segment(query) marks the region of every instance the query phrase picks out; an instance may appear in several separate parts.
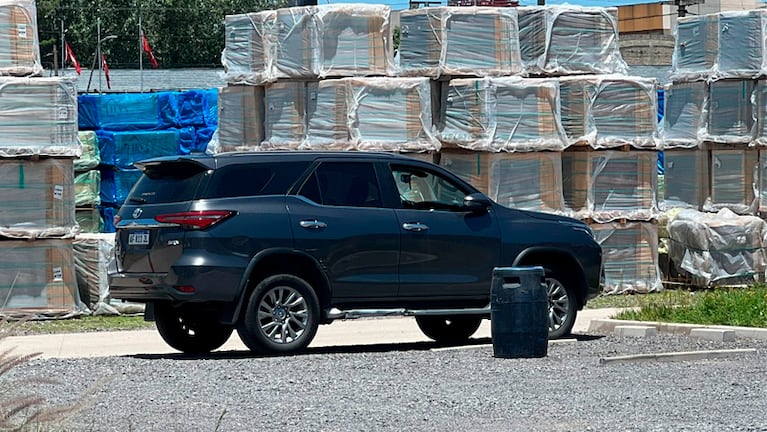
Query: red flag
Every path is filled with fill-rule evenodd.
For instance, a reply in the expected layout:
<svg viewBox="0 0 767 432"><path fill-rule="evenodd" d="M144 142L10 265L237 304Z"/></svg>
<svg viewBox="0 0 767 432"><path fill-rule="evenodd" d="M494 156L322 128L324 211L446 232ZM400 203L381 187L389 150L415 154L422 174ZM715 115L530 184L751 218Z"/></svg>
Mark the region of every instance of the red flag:
<svg viewBox="0 0 767 432"><path fill-rule="evenodd" d="M102 52L101 57L102 69L104 72L108 89L111 89L111 84L109 74L109 69L104 55Z"/></svg>
<svg viewBox="0 0 767 432"><path fill-rule="evenodd" d="M72 50L68 43L69 42L65 42L65 46L66 54L65 62L68 61L73 65L78 75L80 75L82 70L80 65L76 58L75 57Z"/></svg>
<svg viewBox="0 0 767 432"><path fill-rule="evenodd" d="M148 54L149 60L153 67L154 68L158 68L159 64L154 55L146 37L142 31L142 42L143 50Z"/></svg>

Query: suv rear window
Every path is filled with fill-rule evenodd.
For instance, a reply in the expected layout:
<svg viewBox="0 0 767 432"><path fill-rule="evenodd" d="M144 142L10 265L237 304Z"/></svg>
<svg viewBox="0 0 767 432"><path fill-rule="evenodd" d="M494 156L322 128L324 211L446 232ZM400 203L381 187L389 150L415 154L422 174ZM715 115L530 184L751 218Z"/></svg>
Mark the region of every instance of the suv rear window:
<svg viewBox="0 0 767 432"><path fill-rule="evenodd" d="M207 189L206 198L221 198L247 196L278 195L285 195L301 174L306 170L310 163L308 160L300 162L291 162L242 164L225 166L215 171Z"/></svg>
<svg viewBox="0 0 767 432"><path fill-rule="evenodd" d="M126 202L132 204L152 204L178 202L193 200L200 184L204 178L207 168L190 162L172 162L157 165L147 166L142 177L138 180Z"/></svg>

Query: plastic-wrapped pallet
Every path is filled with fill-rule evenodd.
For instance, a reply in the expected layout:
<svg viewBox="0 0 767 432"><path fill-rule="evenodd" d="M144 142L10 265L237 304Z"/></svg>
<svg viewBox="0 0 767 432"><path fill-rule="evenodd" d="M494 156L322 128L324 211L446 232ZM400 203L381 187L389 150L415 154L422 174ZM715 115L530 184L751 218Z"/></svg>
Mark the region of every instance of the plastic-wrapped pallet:
<svg viewBox="0 0 767 432"><path fill-rule="evenodd" d="M576 76L560 78L561 112L563 126L570 144L588 144L597 149L604 149L628 145L643 149L659 149L663 144L658 126L657 85L655 78L649 78L614 75L601 75L599 76Z"/></svg>
<svg viewBox="0 0 767 432"><path fill-rule="evenodd" d="M453 147L459 147L474 150L490 149L492 134L491 124L492 110L495 103L494 99L495 95L491 90L491 81L487 78L450 79L446 89L442 89L442 102L440 102L442 123L439 133L440 140L444 146Z"/></svg>
<svg viewBox="0 0 767 432"><path fill-rule="evenodd" d="M495 107L491 110L492 114L491 127L493 131L492 141L489 151L529 151L562 150L568 146L560 116L559 93L559 82L555 79L528 79L511 77L509 78L492 78L491 83L494 94Z"/></svg>
<svg viewBox="0 0 767 432"><path fill-rule="evenodd" d="M355 149L365 151L422 152L438 151L440 147L433 125L432 112L431 84L429 78L382 78L350 78L348 81L351 88L348 104L349 108L350 136Z"/></svg>
<svg viewBox="0 0 767 432"><path fill-rule="evenodd" d="M690 208L701 210L706 199L709 195L709 180L708 151L695 149L681 149L664 151L664 172L665 179L664 196L660 208L665 211L675 208Z"/></svg>
<svg viewBox="0 0 767 432"><path fill-rule="evenodd" d="M761 80L757 81L755 90L756 96L756 116L757 120L756 133L754 144L760 146L767 146L767 81Z"/></svg>
<svg viewBox="0 0 767 432"><path fill-rule="evenodd" d="M348 100L350 96L351 89L349 81L345 79L329 79L307 83L307 132L299 149L306 150L350 150L354 148L350 136L349 113ZM387 110L386 115L391 114Z"/></svg>
<svg viewBox="0 0 767 432"><path fill-rule="evenodd" d="M97 131L102 164L115 166L121 169L132 169L134 162L155 157L168 156L183 154L181 140L181 130L169 129L153 131L127 131L113 132L102 130Z"/></svg>
<svg viewBox="0 0 767 432"><path fill-rule="evenodd" d="M0 307L3 316L21 316L37 318L77 315L88 310L80 300L75 277L72 240L50 240L22 241L10 240L3 241L0 250Z"/></svg>
<svg viewBox="0 0 767 432"><path fill-rule="evenodd" d="M82 151L81 156L74 161L74 168L76 172L86 171L97 168L101 162L97 135L95 131L80 131L78 134L78 139L81 145Z"/></svg>
<svg viewBox="0 0 767 432"><path fill-rule="evenodd" d="M230 86L219 89L217 139L212 140L205 152L213 154L237 151L252 151L257 150L264 138L264 88L259 86Z"/></svg>
<svg viewBox="0 0 767 432"><path fill-rule="evenodd" d="M605 278L602 289L604 294L645 293L663 290L659 266L658 247L658 227L656 223L640 222L631 222L621 223L615 222L606 224L591 224L595 238L601 246L603 251L604 268Z"/></svg>
<svg viewBox="0 0 767 432"><path fill-rule="evenodd" d="M523 73L519 49L518 36L517 13L515 8L471 7L437 7L405 10L400 13L401 35L399 50L400 73L405 76L426 76L437 78L444 75L497 76L514 75Z"/></svg>
<svg viewBox="0 0 767 432"><path fill-rule="evenodd" d="M757 126L756 114L757 110L756 103L756 82L751 80L718 80L709 83L709 95L706 105L706 126L703 137L705 141L721 143L749 143L755 139Z"/></svg>
<svg viewBox="0 0 767 432"><path fill-rule="evenodd" d="M266 86L265 91L264 132L264 140L261 144L261 148L269 150L293 150L299 147L306 133L306 82L279 81Z"/></svg>
<svg viewBox="0 0 767 432"><path fill-rule="evenodd" d="M488 194L490 189L490 157L491 153L456 149L443 149L440 153L440 157L439 164L472 185L483 193Z"/></svg>
<svg viewBox="0 0 767 432"><path fill-rule="evenodd" d="M683 18L678 21L677 36L672 66L672 75L675 79L720 78L754 78L764 76L767 72L767 11L762 9L720 12L716 14Z"/></svg>
<svg viewBox="0 0 767 432"><path fill-rule="evenodd" d="M682 210L668 223L668 229L671 239L669 257L679 269L701 280L705 286L745 280L753 281L756 277L763 276L767 266L764 248L765 235L767 235L767 223L759 217L738 215L727 209L723 209L716 213L703 213L693 210Z"/></svg>
<svg viewBox="0 0 767 432"><path fill-rule="evenodd" d="M86 207L94 207L100 204L100 190L101 178L100 171L96 170L92 170L83 173L77 174L74 179L75 201L75 205L77 208Z"/></svg>
<svg viewBox="0 0 767 432"><path fill-rule="evenodd" d="M13 78L0 78L0 157L13 157L39 155L80 157L81 149L78 139L77 109L78 105L74 79L67 78Z"/></svg>
<svg viewBox="0 0 767 432"><path fill-rule="evenodd" d="M114 307L110 306L108 276L107 270L109 261L114 257L115 238L114 234L80 234L73 240L74 262L78 289L80 297L84 303L94 315L115 315L120 314Z"/></svg>
<svg viewBox="0 0 767 432"><path fill-rule="evenodd" d="M763 151L759 151L759 170L757 174L758 175L760 187L758 188L759 198L759 212L763 214L767 212L767 152Z"/></svg>
<svg viewBox="0 0 767 432"><path fill-rule="evenodd" d="M622 219L641 221L656 220L659 214L657 195L657 153L649 151L576 151L562 153L563 177L563 193L567 212L573 217L582 218L592 218L595 222L604 223Z"/></svg>
<svg viewBox="0 0 767 432"><path fill-rule="evenodd" d="M270 30L268 36L267 64L271 69L269 73L270 80L286 78L314 78L314 46L313 42L316 37L316 24L313 18L315 7L293 7L277 9L273 22L269 22Z"/></svg>
<svg viewBox="0 0 767 432"><path fill-rule="evenodd" d="M82 95L77 98L76 109L78 113L77 119L80 130L95 130L104 129L112 131L155 130L170 128L179 125L179 120L177 92L156 92L136 94L126 93L86 95Z"/></svg>
<svg viewBox="0 0 767 432"><path fill-rule="evenodd" d="M704 203L703 210L709 212L715 212L725 207L738 214L754 214L758 207L758 180L759 170L758 151L754 149L710 149L710 182L711 186L710 195Z"/></svg>
<svg viewBox="0 0 767 432"><path fill-rule="evenodd" d="M263 11L263 12L232 15L225 16L225 47L222 53L221 60L224 70L224 75L227 83L234 84L258 85L270 81L267 51L269 49L268 38L269 25L276 17L276 11Z"/></svg>
<svg viewBox="0 0 767 432"><path fill-rule="evenodd" d="M570 74L599 74L626 73L628 68L621 55L618 44L618 25L617 8L567 6L527 7L518 8L519 33L521 57L526 72L533 74L561 75Z"/></svg>
<svg viewBox="0 0 767 432"><path fill-rule="evenodd" d="M141 171L137 169L111 169L107 168L101 170L101 176L100 199L101 203L116 207L120 207L124 202L132 188L142 175Z"/></svg>
<svg viewBox="0 0 767 432"><path fill-rule="evenodd" d="M665 149L676 148L695 148L700 146L705 133L704 110L709 88L704 80L695 82L675 82L665 88L664 95L665 106L664 111L663 143Z"/></svg>
<svg viewBox="0 0 767 432"><path fill-rule="evenodd" d="M41 63L38 37L37 14L36 2L32 0L0 0L0 75L29 76L36 76L41 74L43 70Z"/></svg>
<svg viewBox="0 0 767 432"><path fill-rule="evenodd" d="M317 52L314 73L319 77L364 76L385 76L393 73L393 45L391 33L391 6L368 4L348 4L336 3L318 6L315 11L313 18L316 23L317 33Z"/></svg>
<svg viewBox="0 0 767 432"><path fill-rule="evenodd" d="M672 70L671 77L675 80L696 80L706 78L712 75L717 61L719 45L718 40L719 24L718 15L698 15L681 17L677 19L677 24L674 29L675 43L672 59Z"/></svg>
<svg viewBox="0 0 767 432"><path fill-rule="evenodd" d="M0 208L0 236L12 238L72 238L79 231L75 219L74 172L71 159L48 159L36 160L7 159L0 161L0 198L3 204Z"/></svg>
<svg viewBox="0 0 767 432"><path fill-rule="evenodd" d="M561 152L534 152L522 154L496 153L490 155L489 197L498 203L511 208L562 214L564 210L564 200L562 190L562 175Z"/></svg>
<svg viewBox="0 0 767 432"><path fill-rule="evenodd" d="M98 208L84 208L75 210L75 216L81 233L101 233L104 229L104 222L101 216Z"/></svg>

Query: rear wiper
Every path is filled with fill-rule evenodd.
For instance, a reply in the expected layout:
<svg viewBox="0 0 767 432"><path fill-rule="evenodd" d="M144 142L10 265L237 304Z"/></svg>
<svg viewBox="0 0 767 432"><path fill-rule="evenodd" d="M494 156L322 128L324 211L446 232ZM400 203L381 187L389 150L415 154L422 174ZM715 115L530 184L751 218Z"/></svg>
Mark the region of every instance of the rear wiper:
<svg viewBox="0 0 767 432"><path fill-rule="evenodd" d="M144 204L147 202L146 199L139 197L132 197L128 199L128 201L133 203Z"/></svg>

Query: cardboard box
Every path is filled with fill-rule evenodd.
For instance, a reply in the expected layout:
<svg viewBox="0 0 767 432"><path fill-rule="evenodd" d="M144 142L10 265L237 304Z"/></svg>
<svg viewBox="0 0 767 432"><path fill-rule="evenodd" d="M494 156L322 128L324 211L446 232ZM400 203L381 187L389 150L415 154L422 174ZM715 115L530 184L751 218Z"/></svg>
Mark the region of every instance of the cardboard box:
<svg viewBox="0 0 767 432"><path fill-rule="evenodd" d="M49 159L37 160L5 159L0 161L0 199L4 203L0 208L0 236L11 238L72 238L77 232L77 225L75 219L74 172L71 159Z"/></svg>
<svg viewBox="0 0 767 432"><path fill-rule="evenodd" d="M265 88L264 139L260 146L265 149L293 150L299 147L306 133L306 82L281 81L269 84Z"/></svg>
<svg viewBox="0 0 767 432"><path fill-rule="evenodd" d="M349 112L348 102L351 97L351 89L349 81L344 79L328 79L307 83L307 133L300 148L310 150L349 150L354 148L350 135Z"/></svg>
<svg viewBox="0 0 767 432"><path fill-rule="evenodd" d="M0 4L0 51L0 75L27 76L38 76L42 74L43 69L41 64L39 48L37 18L37 10L34 0L2 0Z"/></svg>
<svg viewBox="0 0 767 432"><path fill-rule="evenodd" d="M664 151L664 176L665 184L663 200L661 204L661 209L666 210L674 208L690 208L701 210L706 199L709 195L710 180L708 154L707 150L693 149L681 149Z"/></svg>
<svg viewBox="0 0 767 432"><path fill-rule="evenodd" d="M215 153L220 153L236 151L250 151L257 150L264 138L264 88L260 86L229 86L220 89L218 105L219 124L218 131L218 142L211 142L208 147L208 151Z"/></svg>
<svg viewBox="0 0 767 432"><path fill-rule="evenodd" d="M81 305L77 288L73 258L72 240L51 240L21 241L7 240L0 242L0 290L0 296L4 301L2 309L5 314L28 313L49 313L79 310Z"/></svg>
<svg viewBox="0 0 767 432"><path fill-rule="evenodd" d="M663 136L665 149L676 148L696 148L701 145L705 127L704 109L709 87L705 81L696 82L675 82L666 87L664 94L664 115L663 119L664 125Z"/></svg>
<svg viewBox="0 0 767 432"><path fill-rule="evenodd" d="M489 180L490 174L491 153L456 149L444 149L440 152L440 156L439 164L466 181L485 194L489 194L490 186Z"/></svg>
<svg viewBox="0 0 767 432"><path fill-rule="evenodd" d="M495 103L490 80L486 78L470 78L466 79L454 79L444 84L441 97L440 129L439 135L442 145L446 147L459 148L481 151L487 151L491 149L492 132L491 128L492 110Z"/></svg>
<svg viewBox="0 0 767 432"><path fill-rule="evenodd" d="M622 223L614 222L605 224L590 224L596 239L602 247L603 255L605 278L602 290L604 294L648 293L663 290L658 258L658 229L657 224L644 222L632 222Z"/></svg>
<svg viewBox="0 0 767 432"><path fill-rule="evenodd" d="M562 214L565 210L562 189L562 171L561 152L534 152L532 153L495 153L490 155L489 197L500 204L512 208Z"/></svg>
<svg viewBox="0 0 767 432"><path fill-rule="evenodd" d="M709 83L709 96L706 108L706 128L703 136L703 140L719 143L749 143L755 139L757 126L756 117L757 108L755 104L756 98L756 82L752 80L719 80Z"/></svg>
<svg viewBox="0 0 767 432"><path fill-rule="evenodd" d="M222 63L224 67L224 77L229 84L252 85L258 85L271 81L271 72L268 67L269 33L271 24L276 18L276 11L262 11L262 12L231 15L225 16L225 47L222 54Z"/></svg>
<svg viewBox="0 0 767 432"><path fill-rule="evenodd" d="M759 152L754 149L715 148L710 150L710 182L711 186L710 195L704 204L704 211L715 212L727 207L736 214L745 215L754 215L758 207L758 197L757 190L759 182Z"/></svg>

